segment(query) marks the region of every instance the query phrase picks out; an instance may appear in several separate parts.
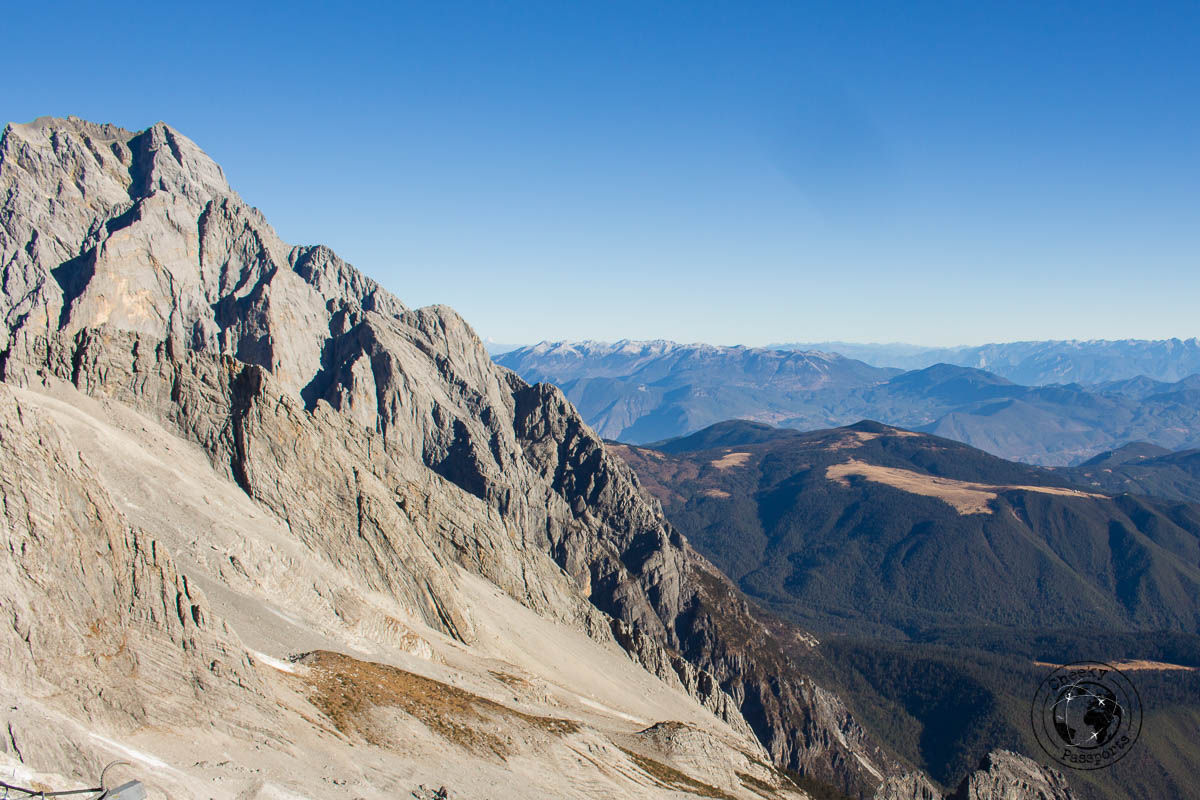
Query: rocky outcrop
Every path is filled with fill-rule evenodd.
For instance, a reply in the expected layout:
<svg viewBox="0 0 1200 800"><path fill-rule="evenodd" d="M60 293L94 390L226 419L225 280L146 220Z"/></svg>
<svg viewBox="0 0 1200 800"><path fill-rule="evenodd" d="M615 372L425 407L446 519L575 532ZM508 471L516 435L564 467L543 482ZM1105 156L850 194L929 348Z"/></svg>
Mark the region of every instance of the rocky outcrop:
<svg viewBox="0 0 1200 800"><path fill-rule="evenodd" d="M979 769L966 778L946 800L1070 800L1074 797L1061 773L1039 765L1031 759L1006 750L995 750L985 757Z"/></svg>
<svg viewBox="0 0 1200 800"><path fill-rule="evenodd" d="M324 248L291 248L279 240L258 211L242 203L227 185L221 169L192 142L161 122L141 133L81 121L43 118L27 125L8 125L0 142L0 182L4 197L0 215L0 263L4 286L0 307L8 329L5 350L22 350L30 338L56 331L71 333L103 324L160 339L174 339L192 348L227 353L244 362L266 367L291 389L299 391L320 371L323 346L340 300L361 309L396 315L405 307Z"/></svg>
<svg viewBox="0 0 1200 800"><path fill-rule="evenodd" d="M964 778L955 791L945 796L919 772L890 777L881 784L874 795L874 800L964 800L1072 800L1076 797L1070 790L1065 779L1060 773L1042 766L1033 760L1010 751L996 750L986 756L978 769Z"/></svg>
<svg viewBox="0 0 1200 800"><path fill-rule="evenodd" d="M887 778L878 788L874 796L874 800L943 800L943 794L921 773L914 772Z"/></svg>

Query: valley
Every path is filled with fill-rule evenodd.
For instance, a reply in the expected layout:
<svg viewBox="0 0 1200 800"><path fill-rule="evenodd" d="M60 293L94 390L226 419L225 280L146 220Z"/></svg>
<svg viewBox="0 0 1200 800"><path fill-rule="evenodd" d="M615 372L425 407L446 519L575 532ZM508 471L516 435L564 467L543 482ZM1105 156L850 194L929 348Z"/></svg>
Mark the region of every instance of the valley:
<svg viewBox="0 0 1200 800"><path fill-rule="evenodd" d="M1196 763L1163 734L1200 720L1196 696L1200 663L1200 507L1165 499L1089 491L1071 483L1072 470L1049 470L1003 460L947 439L866 422L839 429L802 432L736 420L647 447L611 445L634 469L677 527L763 607L814 632L826 663L808 666L838 689L866 725L938 780L952 785L995 740L1016 751L1038 753L1028 727L1029 697L1046 670L1075 660L1102 660L1131 673L1147 706L1146 736L1135 755L1097 777L1089 772L1073 782L1088 797L1187 796L1187 785L1172 778L1158 784L1150 775L1181 775Z"/></svg>

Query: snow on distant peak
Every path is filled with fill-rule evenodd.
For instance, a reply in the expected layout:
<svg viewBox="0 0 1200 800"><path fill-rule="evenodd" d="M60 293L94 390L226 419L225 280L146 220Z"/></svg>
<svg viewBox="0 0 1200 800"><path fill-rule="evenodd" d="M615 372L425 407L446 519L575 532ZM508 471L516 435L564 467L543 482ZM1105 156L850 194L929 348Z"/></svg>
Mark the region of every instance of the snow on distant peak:
<svg viewBox="0 0 1200 800"><path fill-rule="evenodd" d="M544 341L530 347L524 348L525 352L540 356L549 356L600 357L617 354L628 355L663 355L681 346L669 340L637 340L623 339L612 343L596 340L576 340Z"/></svg>
<svg viewBox="0 0 1200 800"><path fill-rule="evenodd" d="M699 342L685 344L665 339L642 340L622 339L614 342L594 340L573 340L543 341L535 345L518 349L529 356L577 359L590 359L617 356L632 358L653 358L677 353L713 356L732 354L767 353L786 352L789 357L832 363L844 358L841 354L817 350L801 351L781 349L777 347L755 347L741 344L735 345L717 345Z"/></svg>

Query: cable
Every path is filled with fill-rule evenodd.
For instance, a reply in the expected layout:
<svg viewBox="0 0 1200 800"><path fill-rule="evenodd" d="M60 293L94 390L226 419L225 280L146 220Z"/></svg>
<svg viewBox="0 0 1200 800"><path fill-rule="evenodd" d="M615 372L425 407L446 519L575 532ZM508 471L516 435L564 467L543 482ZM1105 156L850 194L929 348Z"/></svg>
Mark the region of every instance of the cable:
<svg viewBox="0 0 1200 800"><path fill-rule="evenodd" d="M101 797L108 792L102 787L75 790L53 791L36 790L9 784L0 780L0 786L6 790L6 796L8 791L16 791L21 792L31 797L51 797L90 793L101 792Z"/></svg>
<svg viewBox="0 0 1200 800"><path fill-rule="evenodd" d="M107 764L103 769L100 776L99 787L83 789L54 791L36 790L10 784L0 780L0 788L5 789L4 800L8 800L10 790L23 793L28 797L40 797L44 798L93 793L100 793L89 800L102 800L108 796L108 791L105 787L105 775L110 768L117 765L130 765L125 761L114 761Z"/></svg>

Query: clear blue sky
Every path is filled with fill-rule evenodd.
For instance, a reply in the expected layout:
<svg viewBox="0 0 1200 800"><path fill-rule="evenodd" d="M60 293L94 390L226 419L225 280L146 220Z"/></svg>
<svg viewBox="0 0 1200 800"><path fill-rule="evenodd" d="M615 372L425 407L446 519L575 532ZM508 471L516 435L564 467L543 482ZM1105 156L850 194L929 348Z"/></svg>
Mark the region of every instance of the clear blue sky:
<svg viewBox="0 0 1200 800"><path fill-rule="evenodd" d="M1200 3L1012 2L563 2L339 4L19 3L6 6L0 113L7 121L70 114L138 129L163 119L196 141L224 166L233 186L292 243L326 243L411 304L450 303L484 335L506 343L565 338L653 338L731 343L834 339L945 344L1039 338L1200 336Z"/></svg>

